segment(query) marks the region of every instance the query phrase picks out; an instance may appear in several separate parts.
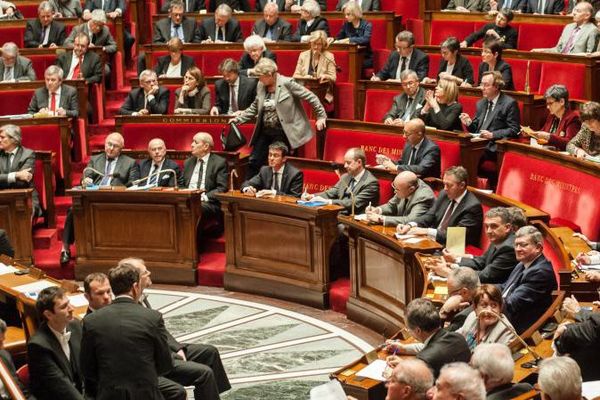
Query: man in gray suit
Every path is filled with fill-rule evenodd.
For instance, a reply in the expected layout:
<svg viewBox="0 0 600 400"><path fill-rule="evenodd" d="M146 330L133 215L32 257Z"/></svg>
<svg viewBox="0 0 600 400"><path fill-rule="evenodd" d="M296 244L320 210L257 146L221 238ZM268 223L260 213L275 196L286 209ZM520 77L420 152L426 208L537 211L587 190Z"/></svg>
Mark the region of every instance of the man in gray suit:
<svg viewBox="0 0 600 400"><path fill-rule="evenodd" d="M587 2L580 2L573 8L573 23L566 25L556 46L552 48L544 48L532 49L533 52L549 52L566 54L589 53L594 52L596 44L598 32L593 20L593 8L591 4Z"/></svg>
<svg viewBox="0 0 600 400"><path fill-rule="evenodd" d="M392 184L395 195L384 205L377 207L367 207L366 211L369 221L382 224L385 226L393 226L406 223L426 213L433 204L435 196L431 188L415 174L409 171L403 171L397 175Z"/></svg>
<svg viewBox="0 0 600 400"><path fill-rule="evenodd" d="M77 90L71 86L62 84L64 74L62 69L58 66L52 65L47 68L44 75L45 81L45 87L36 89L26 112L30 114L42 113L75 118L79 117L79 110Z"/></svg>
<svg viewBox="0 0 600 400"><path fill-rule="evenodd" d="M256 126L250 144L253 148L249 161L247 178L252 177L257 174L261 166L266 164L268 152L268 146L275 141L281 141L289 145L294 151L311 140L314 135L302 103L302 99L308 102L317 116L316 127L318 131L325 128L327 115L323 106L316 95L290 78L279 74L275 62L263 56L254 68L255 74L260 78L257 87L257 95L252 105L230 122L238 124L247 122L256 116Z"/></svg>
<svg viewBox="0 0 600 400"><path fill-rule="evenodd" d="M81 32L85 33L90 39L89 48L101 47L104 52L111 55L117 51L117 45L109 30L106 26L107 21L105 11L98 9L90 13L91 17L88 22L79 25L73 28L70 35L64 42L64 46L68 48L73 48L76 35Z"/></svg>
<svg viewBox="0 0 600 400"><path fill-rule="evenodd" d="M425 91L419 84L419 79L416 73L412 70L404 70L401 74L400 78L402 83L403 93L394 97L391 109L384 115L384 124L389 125L393 125L402 127L404 123L410 120L415 111L423 106Z"/></svg>
<svg viewBox="0 0 600 400"><path fill-rule="evenodd" d="M380 0L363 0L359 2L359 3L362 9L362 11L380 11ZM338 11L342 11L344 7L349 1L350 0L339 0L336 6L336 10Z"/></svg>
<svg viewBox="0 0 600 400"><path fill-rule="evenodd" d="M264 7L263 14L263 18L255 22L252 32L262 37L265 42L290 41L292 32L291 24L283 19L279 17L279 12L277 4L268 2Z"/></svg>
<svg viewBox="0 0 600 400"><path fill-rule="evenodd" d="M99 83L102 81L103 71L102 61L96 53L87 50L90 44L90 39L87 33L80 32L75 35L73 50L64 53L59 56L57 60L57 65L64 71L66 79L84 79L87 84Z"/></svg>
<svg viewBox="0 0 600 400"><path fill-rule="evenodd" d="M169 13L169 17L161 19L154 24L153 33L153 44L165 44L173 37L178 37L185 43L197 42L197 28L195 20L184 16L184 3L180 0L174 0L170 2Z"/></svg>
<svg viewBox="0 0 600 400"><path fill-rule="evenodd" d="M2 47L2 54L0 58L0 82L31 81L36 80L36 75L32 66L32 62L27 58L20 56L18 46L12 42L7 42Z"/></svg>

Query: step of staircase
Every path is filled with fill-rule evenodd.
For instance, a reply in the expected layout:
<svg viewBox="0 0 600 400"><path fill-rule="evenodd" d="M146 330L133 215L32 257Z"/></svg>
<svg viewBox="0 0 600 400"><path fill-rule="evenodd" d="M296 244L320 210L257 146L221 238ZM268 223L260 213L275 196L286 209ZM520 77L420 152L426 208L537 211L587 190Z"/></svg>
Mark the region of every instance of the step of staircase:
<svg viewBox="0 0 600 400"><path fill-rule="evenodd" d="M200 257L200 261L197 266L197 280L198 284L204 286L223 287L224 276L226 260L225 253L218 253L214 252L212 253L203 253Z"/></svg>
<svg viewBox="0 0 600 400"><path fill-rule="evenodd" d="M33 233L33 243L34 249L48 249L54 244L58 242L57 229L39 228L41 229L35 229Z"/></svg>
<svg viewBox="0 0 600 400"><path fill-rule="evenodd" d="M72 259L68 264L62 265L60 263L60 255L62 247L61 243L58 241L48 249L34 249L34 253L35 265L49 275L57 279L74 279L74 262Z"/></svg>
<svg viewBox="0 0 600 400"><path fill-rule="evenodd" d="M72 198L69 196L55 196L55 205L56 215L59 216L65 215L67 211L72 205ZM72 174L79 174L79 172L75 172Z"/></svg>

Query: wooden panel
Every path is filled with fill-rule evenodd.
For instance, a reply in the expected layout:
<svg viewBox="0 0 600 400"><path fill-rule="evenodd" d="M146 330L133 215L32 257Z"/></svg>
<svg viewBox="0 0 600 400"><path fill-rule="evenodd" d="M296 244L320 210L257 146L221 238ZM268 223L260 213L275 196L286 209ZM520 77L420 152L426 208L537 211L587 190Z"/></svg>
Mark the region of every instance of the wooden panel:
<svg viewBox="0 0 600 400"><path fill-rule="evenodd" d="M0 228L6 230L14 250L14 260L25 265L31 265L33 261L33 245L31 229L32 217L32 189L18 189L14 190L4 190L0 191Z"/></svg>

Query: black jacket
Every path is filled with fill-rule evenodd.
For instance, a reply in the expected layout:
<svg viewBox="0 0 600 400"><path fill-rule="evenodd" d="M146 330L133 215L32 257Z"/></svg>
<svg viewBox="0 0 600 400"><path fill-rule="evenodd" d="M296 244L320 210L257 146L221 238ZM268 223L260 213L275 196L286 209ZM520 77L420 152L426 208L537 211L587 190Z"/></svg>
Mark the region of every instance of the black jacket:
<svg viewBox="0 0 600 400"><path fill-rule="evenodd" d="M179 165L174 161L169 159L165 159L160 170L172 169L177 173L174 177L172 173L167 172L158 174L157 183L159 187L175 187L175 182L177 182L178 186L183 186L183 177ZM146 159L139 162L140 178L148 177L153 165L153 160L149 159ZM147 179L139 184L141 186L147 184Z"/></svg>
<svg viewBox="0 0 600 400"><path fill-rule="evenodd" d="M211 203L220 203L216 196L217 193L227 192L227 181L228 177L227 170L227 165L225 159L215 154L211 154L204 168L206 169L205 183L204 181L206 195ZM193 172L197 162L197 157L189 157L184 163L183 181L185 187L189 187Z"/></svg>
<svg viewBox="0 0 600 400"><path fill-rule="evenodd" d="M159 77L160 76L167 73L171 59L170 55L166 55L158 58L156 64L153 69L156 73ZM195 66L195 62L193 58L185 55L181 55L181 76L183 77L188 70L192 67Z"/></svg>
<svg viewBox="0 0 600 400"><path fill-rule="evenodd" d="M431 338L427 345L415 356L425 362L433 371L434 377L438 376L442 367L447 364L453 362L463 362L468 363L471 357L471 352L463 336L455 332L449 332L443 329L439 329Z"/></svg>
<svg viewBox="0 0 600 400"><path fill-rule="evenodd" d="M145 97L143 88L136 88L129 92L125 101L118 112L122 115L132 115L134 112L138 112L144 108L144 101ZM169 103L169 90L164 87L159 87L159 91L154 95L154 99L147 102L146 108L149 110L150 114L167 114Z"/></svg>
<svg viewBox="0 0 600 400"><path fill-rule="evenodd" d="M429 68L429 58L427 54L418 49L414 48L409 63L408 68L416 72L420 81L427 76ZM375 74L382 80L395 79L397 74L398 67L401 66L400 61L401 57L399 51L393 51L388 58L382 70Z"/></svg>
<svg viewBox="0 0 600 400"><path fill-rule="evenodd" d="M485 252L480 256L472 258L462 258L459 264L460 266L469 267L479 272L479 278L481 283L501 284L505 282L518 262L515 255L514 244L515 236L512 232L503 242L498 245L491 244Z"/></svg>
<svg viewBox="0 0 600 400"><path fill-rule="evenodd" d="M413 146L407 141L404 147L402 155L398 162L398 171L410 171L418 175L422 178L431 177L437 178L440 177L440 172L441 154L439 146L434 142L425 136L423 141L416 152L413 156L411 165L409 165L410 156Z"/></svg>
<svg viewBox="0 0 600 400"><path fill-rule="evenodd" d="M24 38L24 46L30 48L37 48L42 42L42 26L40 20L38 19L27 20ZM58 46L62 46L67 36L64 24L53 20L50 25L50 29L47 46L53 43Z"/></svg>
<svg viewBox="0 0 600 400"><path fill-rule="evenodd" d="M590 315L588 319L582 322L568 325L566 330L555 342L556 347L560 353L567 354L577 362L581 369L582 377L583 381L589 381L600 380L600 359L598 355L600 351L600 312L595 312Z"/></svg>
<svg viewBox="0 0 600 400"><path fill-rule="evenodd" d="M303 189L303 172L286 162L281 181L281 185L277 195L289 195L297 197L301 196ZM273 169L268 166L263 166L257 175L248 180L241 185L242 192L244 188L250 186L254 187L257 191L265 189L271 189L273 182Z"/></svg>
<svg viewBox="0 0 600 400"><path fill-rule="evenodd" d="M329 37L329 25L327 19L320 17L315 17L313 23L308 28L306 21L301 19L298 23L296 32L294 34L291 39L291 41L296 42L300 42L303 35L309 35L313 32L318 30L322 30L326 32Z"/></svg>
<svg viewBox="0 0 600 400"><path fill-rule="evenodd" d="M256 90L258 81L240 74L239 77L239 86L237 92L237 102L239 110L244 110L252 104L256 97ZM220 114L226 114L229 108L230 104L229 84L223 79L220 79L215 82L215 105L218 109Z"/></svg>
<svg viewBox="0 0 600 400"><path fill-rule="evenodd" d="M467 58L462 56L458 53L452 72L452 76L460 78L472 85L474 84L473 68L470 62ZM438 76L443 72L445 72L448 64L446 60L442 59L439 66L438 72Z"/></svg>

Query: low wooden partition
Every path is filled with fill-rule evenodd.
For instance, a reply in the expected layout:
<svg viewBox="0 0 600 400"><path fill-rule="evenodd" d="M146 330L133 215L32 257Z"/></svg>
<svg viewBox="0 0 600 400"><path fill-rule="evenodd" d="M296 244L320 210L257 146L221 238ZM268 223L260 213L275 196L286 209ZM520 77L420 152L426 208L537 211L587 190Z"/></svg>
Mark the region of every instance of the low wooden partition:
<svg viewBox="0 0 600 400"><path fill-rule="evenodd" d="M8 236L14 249L14 260L19 263L29 265L33 264L33 245L31 229L32 229L32 195L33 189L9 189L0 191L0 228L6 230Z"/></svg>
<svg viewBox="0 0 600 400"><path fill-rule="evenodd" d="M200 190L170 190L128 191L116 187L111 190L70 190L66 193L73 197L73 210L77 255L75 273L76 279L84 279L90 272L106 272L125 257L142 257L153 274L153 280L160 283L195 285L198 258L196 236L196 226L201 214Z"/></svg>
<svg viewBox="0 0 600 400"><path fill-rule="evenodd" d="M337 215L342 207L334 205L315 207L307 207L296 204L297 198L285 196L277 196L273 199L259 199L247 196L235 191L216 195L221 202L225 223L226 267L224 282L225 289L259 294L293 301L324 309L328 303L327 295L329 284L329 251L338 234Z"/></svg>

